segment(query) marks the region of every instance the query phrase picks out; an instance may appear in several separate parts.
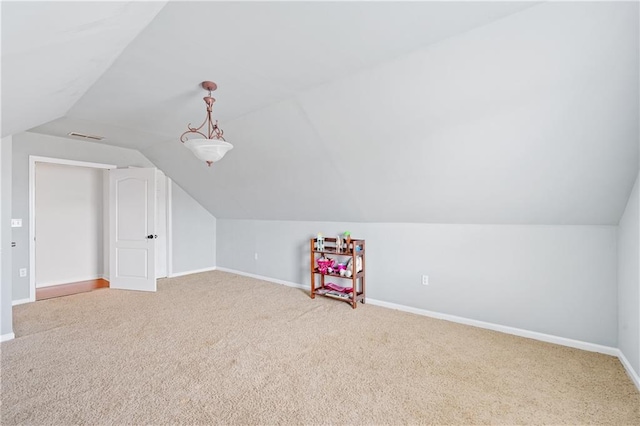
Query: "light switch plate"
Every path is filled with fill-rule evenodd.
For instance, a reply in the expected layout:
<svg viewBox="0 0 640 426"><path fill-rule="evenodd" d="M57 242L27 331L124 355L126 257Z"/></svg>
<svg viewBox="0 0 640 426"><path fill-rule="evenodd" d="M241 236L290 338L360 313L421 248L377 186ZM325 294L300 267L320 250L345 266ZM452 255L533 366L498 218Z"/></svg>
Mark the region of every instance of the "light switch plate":
<svg viewBox="0 0 640 426"><path fill-rule="evenodd" d="M22 219L12 219L11 222L11 227L22 227Z"/></svg>

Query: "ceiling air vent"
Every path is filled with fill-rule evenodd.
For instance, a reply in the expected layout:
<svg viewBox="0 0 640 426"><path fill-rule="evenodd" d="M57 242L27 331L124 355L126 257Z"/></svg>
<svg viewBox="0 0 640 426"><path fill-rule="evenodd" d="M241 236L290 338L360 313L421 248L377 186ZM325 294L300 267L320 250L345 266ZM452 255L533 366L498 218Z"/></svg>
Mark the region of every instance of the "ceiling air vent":
<svg viewBox="0 0 640 426"><path fill-rule="evenodd" d="M105 139L104 137L100 136L84 134L76 132L71 132L67 134L70 136L77 137L87 139L98 141Z"/></svg>

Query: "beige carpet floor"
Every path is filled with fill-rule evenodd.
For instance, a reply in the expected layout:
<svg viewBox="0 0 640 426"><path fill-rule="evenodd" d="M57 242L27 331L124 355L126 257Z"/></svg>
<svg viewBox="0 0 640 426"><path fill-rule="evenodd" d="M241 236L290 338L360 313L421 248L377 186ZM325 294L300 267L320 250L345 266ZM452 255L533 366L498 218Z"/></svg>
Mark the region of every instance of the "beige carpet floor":
<svg viewBox="0 0 640 426"><path fill-rule="evenodd" d="M310 299L304 291L221 272L212 272L161 281L155 295L107 289L17 306L14 310L15 340L1 344L1 425L26 424L305 424L581 424L640 425L640 396L616 358L368 305L353 310L345 303L324 298Z"/></svg>

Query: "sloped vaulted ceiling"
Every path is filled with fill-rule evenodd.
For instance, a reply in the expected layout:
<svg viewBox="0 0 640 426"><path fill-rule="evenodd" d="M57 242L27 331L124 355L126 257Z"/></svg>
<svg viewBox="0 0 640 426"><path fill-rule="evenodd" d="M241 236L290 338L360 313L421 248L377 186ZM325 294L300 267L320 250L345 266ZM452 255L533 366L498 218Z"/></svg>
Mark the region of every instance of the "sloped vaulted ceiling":
<svg viewBox="0 0 640 426"><path fill-rule="evenodd" d="M61 136L72 130L104 134L110 144L138 148L217 217L229 218L401 222L568 224L617 224L638 169L638 3L365 3L179 3L169 3L64 117L32 130ZM205 117L199 81L210 79L218 83L214 113L235 148L211 169L200 163L176 140L188 122L199 122Z"/></svg>
<svg viewBox="0 0 640 426"><path fill-rule="evenodd" d="M132 39L150 22L166 2L23 2L1 1L2 25L2 137L24 131L42 123L64 116L71 107L95 82L118 56Z"/></svg>

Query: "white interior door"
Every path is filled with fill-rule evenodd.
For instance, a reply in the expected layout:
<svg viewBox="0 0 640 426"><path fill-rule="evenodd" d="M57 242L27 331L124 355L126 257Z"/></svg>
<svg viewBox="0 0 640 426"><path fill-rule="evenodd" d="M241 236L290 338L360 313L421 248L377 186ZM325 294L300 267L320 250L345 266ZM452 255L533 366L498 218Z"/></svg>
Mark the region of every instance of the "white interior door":
<svg viewBox="0 0 640 426"><path fill-rule="evenodd" d="M109 171L109 203L110 213L109 217L110 245L110 288L146 291L156 291L155 249L156 189L156 168L130 168L128 169L117 169Z"/></svg>

